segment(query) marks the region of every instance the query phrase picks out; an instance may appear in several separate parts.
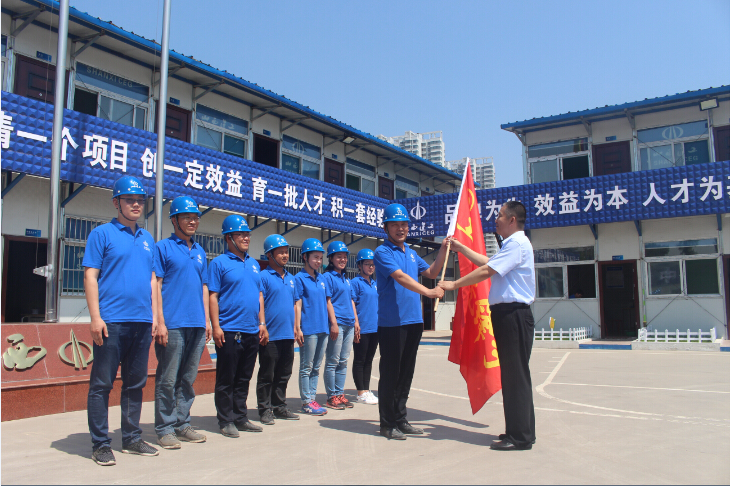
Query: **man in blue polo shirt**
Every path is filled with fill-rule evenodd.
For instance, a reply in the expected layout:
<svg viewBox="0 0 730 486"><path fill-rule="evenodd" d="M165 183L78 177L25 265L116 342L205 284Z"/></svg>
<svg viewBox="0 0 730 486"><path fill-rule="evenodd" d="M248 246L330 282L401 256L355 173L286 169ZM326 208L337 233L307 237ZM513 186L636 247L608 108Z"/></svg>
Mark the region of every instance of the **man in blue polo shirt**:
<svg viewBox="0 0 730 486"><path fill-rule="evenodd" d="M268 334L265 323L263 296L261 292L260 268L258 262L249 256L250 230L245 219L239 215L230 215L223 220L222 230L228 249L226 253L215 258L209 266L208 283L210 298L210 317L217 354L216 371L216 381L214 397L220 429L225 437L239 438L239 431L261 432L262 428L250 422L247 416L246 400L259 346L268 343Z"/></svg>
<svg viewBox="0 0 730 486"><path fill-rule="evenodd" d="M208 319L207 261L205 252L193 238L199 224L201 214L195 201L188 196L179 196L172 201L170 208L170 219L175 232L169 237L157 243L157 256L155 264L155 271L160 292L158 296L158 330L155 339L155 351L158 362L155 386L155 426L158 444L166 449L179 449L182 441L197 443L206 441L206 436L197 432L190 426L190 410L195 398L194 383L203 349L212 332Z"/></svg>
<svg viewBox="0 0 730 486"><path fill-rule="evenodd" d="M439 288L429 289L418 283L418 274L433 280L437 277L445 260L446 248L443 244L433 264L429 266L405 241L408 235L409 219L405 207L399 204L391 204L384 210L384 229L388 239L376 249L374 258L378 285L378 340L380 344L380 378L378 390L381 435L390 439L404 440L407 434L423 434L424 430L413 427L408 423L406 405L415 368L417 352L423 329L423 321L420 294L430 298L442 298L445 292Z"/></svg>
<svg viewBox="0 0 730 486"><path fill-rule="evenodd" d="M269 338L268 343L259 347L259 370L256 389L261 424L272 425L276 422L274 417L285 420L299 420L299 416L292 413L286 406L286 387L291 376L294 357L295 295L295 285L293 276L285 269L289 259L289 245L283 236L275 234L267 237L264 242L264 249L269 265L261 274L261 286L264 299L264 307Z"/></svg>
<svg viewBox="0 0 730 486"><path fill-rule="evenodd" d="M117 217L109 223L98 226L89 233L83 261L85 294L91 320L90 331L94 341L93 348L94 362L91 370L87 408L88 422L93 445L92 459L100 465L114 465L115 461L108 432L108 399L121 362L121 406L122 452L155 457L159 452L141 439L140 420L143 390L147 382L149 352L152 339L156 332L157 283L154 270L155 244L151 235L135 223L143 213L146 193L138 179L123 175L113 186L113 203L118 212Z"/></svg>

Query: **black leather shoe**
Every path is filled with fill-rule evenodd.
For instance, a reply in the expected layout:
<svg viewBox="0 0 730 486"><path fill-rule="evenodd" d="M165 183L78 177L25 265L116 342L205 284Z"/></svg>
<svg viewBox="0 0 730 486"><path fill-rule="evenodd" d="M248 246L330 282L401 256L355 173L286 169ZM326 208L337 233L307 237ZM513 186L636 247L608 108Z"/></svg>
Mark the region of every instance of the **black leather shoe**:
<svg viewBox="0 0 730 486"><path fill-rule="evenodd" d="M518 446L507 440L501 440L499 441L493 441L491 445L490 444L490 449L495 450L503 451L520 450L529 450L532 448L532 444L528 444L523 446Z"/></svg>
<svg viewBox="0 0 730 486"><path fill-rule="evenodd" d="M288 409L284 408L286 409L280 410L275 410L274 413L275 418L285 420L300 420L299 416L293 413Z"/></svg>
<svg viewBox="0 0 730 486"><path fill-rule="evenodd" d="M419 428L414 427L407 422L403 422L405 423L398 424L398 428L403 434L416 435L420 435L424 434L424 430Z"/></svg>
<svg viewBox="0 0 730 486"><path fill-rule="evenodd" d="M398 440L406 440L406 436L397 428L385 427L381 427L380 431L380 435L385 437L389 439Z"/></svg>
<svg viewBox="0 0 730 486"><path fill-rule="evenodd" d="M249 432L262 432L263 428L254 424L247 420L244 422L235 423L235 427L240 431Z"/></svg>
<svg viewBox="0 0 730 486"><path fill-rule="evenodd" d="M507 434L500 434L498 437L499 440L502 441L509 440ZM536 442L536 440L532 440L531 443L534 445Z"/></svg>

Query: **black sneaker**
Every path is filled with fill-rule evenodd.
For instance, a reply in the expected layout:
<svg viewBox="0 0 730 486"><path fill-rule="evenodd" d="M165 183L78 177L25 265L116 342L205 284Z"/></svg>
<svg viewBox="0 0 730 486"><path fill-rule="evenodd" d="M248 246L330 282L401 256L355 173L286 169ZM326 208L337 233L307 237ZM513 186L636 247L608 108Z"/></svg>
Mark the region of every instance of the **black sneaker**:
<svg viewBox="0 0 730 486"><path fill-rule="evenodd" d="M398 440L406 440L407 437L396 427L390 428L392 427L380 427L380 435L385 437L389 439Z"/></svg>
<svg viewBox="0 0 730 486"><path fill-rule="evenodd" d="M414 435L420 435L424 434L424 430L419 428L414 427L406 421L398 424L398 428L403 434Z"/></svg>
<svg viewBox="0 0 730 486"><path fill-rule="evenodd" d="M267 425L271 425L275 424L275 421L273 412L269 409L266 410L262 412L264 413L260 413L260 420L262 424Z"/></svg>
<svg viewBox="0 0 730 486"><path fill-rule="evenodd" d="M145 456L155 456L159 455L159 451L142 440L139 440L126 446L123 446L122 451L123 453L140 455Z"/></svg>
<svg viewBox="0 0 730 486"><path fill-rule="evenodd" d="M286 409L280 410L278 410L274 411L274 415L277 419L288 420L299 420L300 418L299 416L293 413L288 409L284 408Z"/></svg>
<svg viewBox="0 0 730 486"><path fill-rule="evenodd" d="M98 464L102 466L111 466L116 464L115 457L112 450L109 446L103 446L93 451L92 455L92 459Z"/></svg>

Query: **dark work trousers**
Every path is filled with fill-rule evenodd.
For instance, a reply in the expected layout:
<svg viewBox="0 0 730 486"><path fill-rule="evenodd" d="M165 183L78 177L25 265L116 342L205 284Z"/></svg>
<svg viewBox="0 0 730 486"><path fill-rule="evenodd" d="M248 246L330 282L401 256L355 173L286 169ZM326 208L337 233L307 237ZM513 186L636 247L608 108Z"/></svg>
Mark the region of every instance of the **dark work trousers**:
<svg viewBox="0 0 730 486"><path fill-rule="evenodd" d="M250 333L224 332L225 341L222 347L216 346L217 359L216 364L216 379L214 399L217 412L218 421L221 428L230 423L241 423L247 421L247 409L246 404L249 388L249 384L255 366L257 353L259 346L259 333ZM234 339L238 333L240 339Z"/></svg>
<svg viewBox="0 0 730 486"><path fill-rule="evenodd" d="M526 304L496 304L491 306L491 315L500 363L503 401L506 429L505 433L513 444L520 446L531 444L535 439L535 417L529 363L534 335L534 320L530 307Z"/></svg>
<svg viewBox="0 0 730 486"><path fill-rule="evenodd" d="M269 341L266 346L259 346L259 369L256 389L259 414L269 409L278 412L286 409L286 387L291 376L294 357L294 339L284 339L283 340Z"/></svg>
<svg viewBox="0 0 730 486"><path fill-rule="evenodd" d="M378 327L378 338L380 346L380 377L378 391L380 422L381 427L394 427L407 421L407 414L406 405L414 373L418 348L423 330L423 323L393 327Z"/></svg>
<svg viewBox="0 0 730 486"><path fill-rule="evenodd" d="M370 380L372 369L372 364L378 345L378 333L374 332L360 335L360 343L353 343L354 356L352 370L353 378L357 391L363 391L370 390Z"/></svg>

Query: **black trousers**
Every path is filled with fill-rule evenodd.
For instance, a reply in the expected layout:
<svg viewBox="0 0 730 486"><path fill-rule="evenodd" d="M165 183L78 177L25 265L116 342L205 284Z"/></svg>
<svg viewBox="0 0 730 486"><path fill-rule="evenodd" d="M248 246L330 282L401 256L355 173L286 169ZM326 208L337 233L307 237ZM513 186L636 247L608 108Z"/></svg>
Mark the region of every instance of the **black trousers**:
<svg viewBox="0 0 730 486"><path fill-rule="evenodd" d="M266 346L259 346L259 369L256 389L259 414L269 409L276 411L283 411L286 407L286 387L291 376L294 357L294 339L285 339L283 340L269 341Z"/></svg>
<svg viewBox="0 0 730 486"><path fill-rule="evenodd" d="M353 343L353 348L354 354L352 370L353 378L357 391L370 390L370 380L372 369L372 364L378 345L378 332L361 334L359 343Z"/></svg>
<svg viewBox="0 0 730 486"><path fill-rule="evenodd" d="M222 347L216 346L217 359L216 364L216 380L214 398L219 424L221 428L230 423L240 423L247 420L247 408L246 403L248 395L250 381L254 370L259 343L259 333L251 333L224 332L225 341ZM238 334L240 339L235 339Z"/></svg>
<svg viewBox="0 0 730 486"><path fill-rule="evenodd" d="M511 442L518 446L527 445L535 440L535 417L529 363L534 335L534 320L530 307L525 304L496 304L491 307L491 318L500 361L503 403L506 427L506 434Z"/></svg>
<svg viewBox="0 0 730 486"><path fill-rule="evenodd" d="M407 421L407 414L406 405L414 373L418 348L423 330L423 323L393 327L378 327L378 338L380 346L380 377L378 390L380 421L381 427L394 427Z"/></svg>

